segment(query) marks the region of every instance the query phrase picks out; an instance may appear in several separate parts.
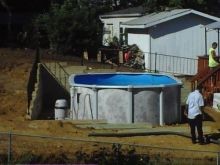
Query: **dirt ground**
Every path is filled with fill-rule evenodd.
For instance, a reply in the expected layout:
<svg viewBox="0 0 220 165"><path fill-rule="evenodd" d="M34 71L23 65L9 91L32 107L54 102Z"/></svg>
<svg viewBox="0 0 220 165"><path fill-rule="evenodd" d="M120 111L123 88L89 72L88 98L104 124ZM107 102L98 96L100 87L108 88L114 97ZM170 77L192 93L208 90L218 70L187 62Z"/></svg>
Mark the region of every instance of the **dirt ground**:
<svg viewBox="0 0 220 165"><path fill-rule="evenodd" d="M220 146L212 143L204 145L192 144L189 138L174 135L152 136L117 137L89 137L88 134L93 130L89 129L80 129L74 126L74 122L68 122L35 120L32 121L25 118L27 107L27 99L26 90L28 79L29 74L32 64L33 58L33 54L18 50L14 51L9 51L5 49L0 49L0 124L0 132L11 132L24 134L37 135L60 137L86 139L101 141L118 142L134 144L139 144L170 148L180 148L193 150L197 150L220 151ZM213 120L214 121L204 121L204 126L209 126L212 133L218 133L220 129L220 114L208 107L206 107L206 111ZM51 152L56 150L47 146L46 146L47 148L42 151L45 152ZM188 126L185 122L185 124L181 124L181 126L188 128ZM180 126L180 125L174 125L171 127L176 127ZM66 148L61 148L64 150ZM172 126L165 126L170 127Z"/></svg>

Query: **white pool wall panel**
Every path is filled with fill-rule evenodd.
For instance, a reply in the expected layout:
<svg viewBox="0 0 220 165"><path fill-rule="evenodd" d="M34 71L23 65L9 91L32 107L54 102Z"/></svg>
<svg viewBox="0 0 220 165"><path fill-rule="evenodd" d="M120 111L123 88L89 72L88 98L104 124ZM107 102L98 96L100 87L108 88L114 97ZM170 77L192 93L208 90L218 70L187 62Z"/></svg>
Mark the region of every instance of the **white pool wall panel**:
<svg viewBox="0 0 220 165"><path fill-rule="evenodd" d="M170 124L175 123L181 121L181 100L180 102L181 94L181 88L178 86L171 86L173 87L168 87L164 88L163 107L164 105L164 120L165 124Z"/></svg>
<svg viewBox="0 0 220 165"><path fill-rule="evenodd" d="M90 88L82 87L76 87L75 89L76 91L73 98L73 105L74 103L73 110L73 118L79 120L84 120L82 119L90 120L95 119L96 113L95 109L96 109L95 105L95 101L96 101L94 96L95 96L94 90Z"/></svg>
<svg viewBox="0 0 220 165"><path fill-rule="evenodd" d="M105 119L109 122L112 123L130 123L130 112L128 111L129 107L129 100L130 102L128 91L121 89L100 89L98 93L98 110L99 116L98 114L99 119Z"/></svg>
<svg viewBox="0 0 220 165"><path fill-rule="evenodd" d="M134 94L134 122L136 123L140 123L145 122L153 124L158 124L159 122L159 107L160 109L159 102L159 98L160 90L158 89L148 88L144 89L140 88L142 89L134 89L133 96Z"/></svg>
<svg viewBox="0 0 220 165"><path fill-rule="evenodd" d="M102 87L94 85L90 86L78 85L72 87L73 93L72 103L74 108L73 113L73 119L84 120L95 120L102 119L107 120L108 123L149 123L155 125L159 125L170 124L175 123L180 121L180 94L181 86L179 82L175 85L169 85L137 87L129 86L121 88L112 86L113 87Z"/></svg>

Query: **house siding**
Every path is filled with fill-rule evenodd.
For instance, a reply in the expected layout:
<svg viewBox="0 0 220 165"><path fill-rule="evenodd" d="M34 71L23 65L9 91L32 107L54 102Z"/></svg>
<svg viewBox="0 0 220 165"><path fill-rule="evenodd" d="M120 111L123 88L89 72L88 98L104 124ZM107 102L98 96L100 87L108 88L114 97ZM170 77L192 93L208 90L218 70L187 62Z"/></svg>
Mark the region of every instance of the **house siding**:
<svg viewBox="0 0 220 165"><path fill-rule="evenodd" d="M205 29L203 25L209 24L215 21L193 14L190 14L185 16L159 24L149 29L149 33L151 37L151 43L150 47L151 53L155 53L169 55L174 56L197 59L199 55L205 55ZM148 69L158 68L156 69L161 70L165 70L168 72L193 75L197 73L197 64L188 64L192 62L192 61L184 59L181 60L176 58L170 59L164 58L162 60L162 55L158 55L157 58L156 68L155 66L155 58L151 57L151 64ZM217 35L216 31L208 31L207 34L207 50L208 50L212 42L217 41ZM168 60L167 64L165 67L164 60Z"/></svg>
<svg viewBox="0 0 220 165"><path fill-rule="evenodd" d="M112 41L113 37L118 37L116 38L120 39L120 23L130 21L130 20L138 18L139 17L120 18L122 17L118 18L114 18L102 19L101 20L104 24L104 29L106 29L110 30L110 32L105 34L103 34L103 45L105 45L110 42ZM112 29L108 29L108 25L112 25Z"/></svg>

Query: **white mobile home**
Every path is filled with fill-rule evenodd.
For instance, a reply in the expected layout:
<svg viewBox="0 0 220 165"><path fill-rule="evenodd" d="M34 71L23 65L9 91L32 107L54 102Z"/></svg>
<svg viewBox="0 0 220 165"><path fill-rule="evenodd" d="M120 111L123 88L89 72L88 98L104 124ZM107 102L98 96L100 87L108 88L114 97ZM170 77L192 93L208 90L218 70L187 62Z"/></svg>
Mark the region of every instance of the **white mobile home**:
<svg viewBox="0 0 220 165"><path fill-rule="evenodd" d="M218 42L218 35L215 30L207 32L207 48L205 48L205 30L204 26L213 22L220 21L220 18L216 17L200 12L190 9L177 9L173 10L167 11L162 12L149 14L133 20L125 22L121 24L121 28L127 31L128 45L137 44L142 51L145 52L145 67L146 69L162 71L183 74L193 75L197 73L197 64L196 60L199 56L207 54L206 50L208 50L212 42Z"/></svg>
<svg viewBox="0 0 220 165"><path fill-rule="evenodd" d="M137 7L135 7L117 11L106 13L108 14L100 15L99 17L103 24L104 29L103 30L103 40L102 38L103 45L108 46L109 42L111 42L113 38L113 37L117 37L122 43L123 38L123 34L122 27L120 30L120 24L123 24L121 23L126 22L140 17L143 16L144 10L145 9L141 6Z"/></svg>

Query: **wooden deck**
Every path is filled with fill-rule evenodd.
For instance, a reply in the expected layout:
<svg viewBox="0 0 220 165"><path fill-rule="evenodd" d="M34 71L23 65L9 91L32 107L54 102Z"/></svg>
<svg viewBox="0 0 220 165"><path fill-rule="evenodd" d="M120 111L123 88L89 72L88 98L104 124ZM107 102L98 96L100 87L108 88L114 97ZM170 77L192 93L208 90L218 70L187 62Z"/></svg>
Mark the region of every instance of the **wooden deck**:
<svg viewBox="0 0 220 165"><path fill-rule="evenodd" d="M202 88L202 93L205 101L205 105L212 105L213 103L213 94L216 93L220 92L220 66L217 67L213 69L210 69L208 66L208 57L206 56L200 56L198 62L198 73L192 78L191 83L191 88L192 90L196 89L197 86L201 86Z"/></svg>

